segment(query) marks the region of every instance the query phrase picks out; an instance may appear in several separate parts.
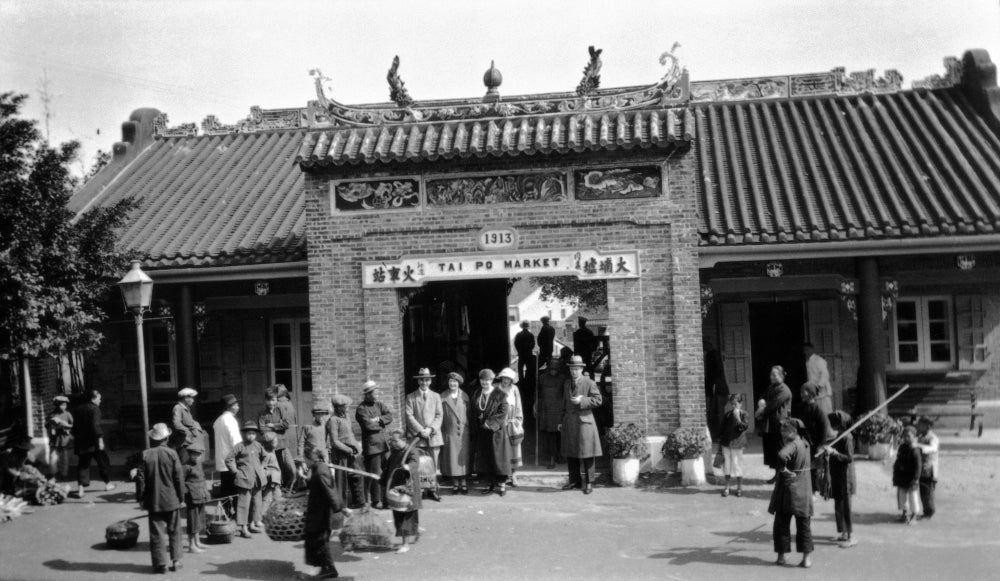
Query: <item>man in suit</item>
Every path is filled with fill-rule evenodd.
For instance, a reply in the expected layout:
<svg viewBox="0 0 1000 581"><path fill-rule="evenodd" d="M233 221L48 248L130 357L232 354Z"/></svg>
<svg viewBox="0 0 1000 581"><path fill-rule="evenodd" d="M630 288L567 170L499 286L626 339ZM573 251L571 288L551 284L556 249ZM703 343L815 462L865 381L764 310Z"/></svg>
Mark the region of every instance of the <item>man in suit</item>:
<svg viewBox="0 0 1000 581"><path fill-rule="evenodd" d="M443 409L441 400L438 394L429 389L434 376L430 373L429 368L421 368L415 378L418 383L418 389L406 396L405 404L406 436L408 440L419 437L417 446L429 453L434 462L435 472L437 468L440 449L443 444L443 438L441 434L441 427L443 419ZM431 499L441 502L436 485L428 489L428 495Z"/></svg>
<svg viewBox="0 0 1000 581"><path fill-rule="evenodd" d="M114 489L115 485L110 482L110 461L106 452L101 423L102 418L100 408L101 394L97 389L89 390L89 400L78 406L73 413L73 434L76 453L78 457L78 497L82 498L90 482L90 464L92 460L96 461L101 478L105 481L105 490L109 491Z"/></svg>
<svg viewBox="0 0 1000 581"><path fill-rule="evenodd" d="M338 572L335 566L330 545L331 530L341 527L343 517L351 515L351 510L345 507L333 475L327 463L326 452L323 448L313 448L306 459L311 466L311 474L308 486L307 510L305 511L304 536L305 560L307 565L321 568L313 578L321 579L338 577Z"/></svg>
<svg viewBox="0 0 1000 581"><path fill-rule="evenodd" d="M183 498L185 494L184 475L183 467L177 453L171 448L163 444L172 433L165 423L156 423L148 434L152 446L142 453L142 466L137 475L142 485L142 500L143 508L148 511L149 531L149 545L154 573L162 574L167 572L167 563L171 562L170 571L177 571L182 567L180 562L183 549L180 509L184 508Z"/></svg>
<svg viewBox="0 0 1000 581"><path fill-rule="evenodd" d="M582 356L574 355L569 364L572 386L566 390L564 400L564 412L562 424L558 426L561 433L561 447L563 456L568 460L569 483L562 489L582 488L584 494L591 494L594 476L595 457L603 455L593 410L602 404L602 399L599 389L593 380L582 375L585 365ZM581 482L581 463L583 468L583 477Z"/></svg>
<svg viewBox="0 0 1000 581"><path fill-rule="evenodd" d="M520 327L523 329L515 335L514 341L514 345L518 358L517 372L522 381L526 381L533 386L537 366L535 360L533 351L535 347L535 337L529 330L530 325L528 321L521 321Z"/></svg>
<svg viewBox="0 0 1000 581"><path fill-rule="evenodd" d="M550 324L550 317L544 315L540 320L542 326L538 333L537 340L539 350L538 363L539 367L550 362L553 354L554 347L555 329Z"/></svg>
<svg viewBox="0 0 1000 581"><path fill-rule="evenodd" d="M596 345L596 339L592 330L587 327L588 318L579 315L578 320L579 328L573 333L574 345L574 353L581 357L586 372L593 379L594 375L592 358Z"/></svg>

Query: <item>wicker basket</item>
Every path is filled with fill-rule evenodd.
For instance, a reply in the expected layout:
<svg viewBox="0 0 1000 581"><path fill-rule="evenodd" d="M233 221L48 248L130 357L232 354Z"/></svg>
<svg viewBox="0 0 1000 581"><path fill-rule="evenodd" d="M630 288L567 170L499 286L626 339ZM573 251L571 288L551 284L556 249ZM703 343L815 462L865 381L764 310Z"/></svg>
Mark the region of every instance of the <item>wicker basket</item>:
<svg viewBox="0 0 1000 581"><path fill-rule="evenodd" d="M308 493L304 492L290 495L273 503L264 516L263 520L268 537L275 541L296 541L304 539L305 516L308 500Z"/></svg>
<svg viewBox="0 0 1000 581"><path fill-rule="evenodd" d="M139 537L139 525L131 520L122 520L107 526L105 536L108 548L124 550L130 549L136 545Z"/></svg>
<svg viewBox="0 0 1000 581"><path fill-rule="evenodd" d="M386 493L386 499L388 508L394 511L409 512L414 510L412 495L410 494L408 485L402 485L389 489Z"/></svg>

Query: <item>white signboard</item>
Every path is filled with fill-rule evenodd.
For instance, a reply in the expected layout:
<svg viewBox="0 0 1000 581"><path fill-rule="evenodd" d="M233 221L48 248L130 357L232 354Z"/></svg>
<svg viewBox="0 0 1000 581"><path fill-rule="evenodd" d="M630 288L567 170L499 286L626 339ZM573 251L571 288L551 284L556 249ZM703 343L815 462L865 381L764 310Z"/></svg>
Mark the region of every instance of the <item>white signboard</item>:
<svg viewBox="0 0 1000 581"><path fill-rule="evenodd" d="M531 276L574 276L580 279L618 279L639 277L638 251L601 252L594 250L571 249L551 251L519 251L404 257L397 261L363 262L363 288L418 287L429 281L441 281L492 278L509 278Z"/></svg>

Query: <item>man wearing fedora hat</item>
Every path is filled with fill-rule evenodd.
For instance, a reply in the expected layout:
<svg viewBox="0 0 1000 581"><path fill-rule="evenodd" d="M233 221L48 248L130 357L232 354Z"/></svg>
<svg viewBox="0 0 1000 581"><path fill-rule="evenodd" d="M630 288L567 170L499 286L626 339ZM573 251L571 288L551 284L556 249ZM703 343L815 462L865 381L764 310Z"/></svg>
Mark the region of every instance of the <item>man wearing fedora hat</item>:
<svg viewBox="0 0 1000 581"><path fill-rule="evenodd" d="M178 391L178 402L172 409L172 423L173 433L170 440L171 444L177 451L183 462L186 458L188 448L193 445L198 445L205 449L202 440L204 432L200 424L193 417L191 411L198 392L191 387L185 387Z"/></svg>
<svg viewBox="0 0 1000 581"><path fill-rule="evenodd" d="M378 384L374 381L368 379L363 386L362 391L364 398L356 409L355 418L360 426L362 437L361 442L363 457L364 468L367 472L381 476L385 462L389 452L386 428L392 424L393 418L390 408L378 399ZM382 508L383 493L379 480L373 479L365 479L365 484L370 500L375 508Z"/></svg>
<svg viewBox="0 0 1000 581"><path fill-rule="evenodd" d="M593 410L602 405L602 399L599 389L592 379L586 377L582 374L585 367L583 357L574 354L569 363L572 385L568 386L564 393L564 413L562 423L558 427L561 434L561 450L568 463L569 482L563 489L582 488L584 494L591 494L594 475L595 457L603 455ZM583 468L582 481L581 480L581 463Z"/></svg>
<svg viewBox="0 0 1000 581"><path fill-rule="evenodd" d="M443 406L439 395L429 389L434 376L428 368L420 368L418 374L414 376L418 383L418 389L406 396L405 404L406 434L407 439L419 438L417 446L429 453L434 462L435 472L438 465L438 458L443 439L441 432L441 427L443 420ZM441 502L436 485L428 489L428 495L431 499Z"/></svg>
<svg viewBox="0 0 1000 581"><path fill-rule="evenodd" d="M149 531L149 545L154 573L166 573L168 561L172 572L181 568L181 558L183 547L180 509L185 507L183 500L186 491L184 481L184 470L178 455L171 447L163 445L172 433L165 423L156 423L148 433L151 444L142 454L142 469L137 472L137 478L142 490L142 506L148 511Z"/></svg>

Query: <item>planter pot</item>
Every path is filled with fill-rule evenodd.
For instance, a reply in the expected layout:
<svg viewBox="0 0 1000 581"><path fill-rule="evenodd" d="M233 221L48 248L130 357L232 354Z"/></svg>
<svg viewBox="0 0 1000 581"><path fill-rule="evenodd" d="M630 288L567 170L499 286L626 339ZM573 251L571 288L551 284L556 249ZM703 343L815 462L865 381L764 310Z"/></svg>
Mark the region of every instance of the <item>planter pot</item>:
<svg viewBox="0 0 1000 581"><path fill-rule="evenodd" d="M705 468L704 459L701 457L693 459L684 459L680 461L681 471L681 486L694 486L706 484Z"/></svg>
<svg viewBox="0 0 1000 581"><path fill-rule="evenodd" d="M868 452L870 460L881 461L887 458L891 451L892 445L889 443L877 443L868 445Z"/></svg>
<svg viewBox="0 0 1000 581"><path fill-rule="evenodd" d="M612 461L613 474L612 472L613 481L620 486L634 486L638 479L639 474L640 462L637 458L622 458L624 459L614 458Z"/></svg>

